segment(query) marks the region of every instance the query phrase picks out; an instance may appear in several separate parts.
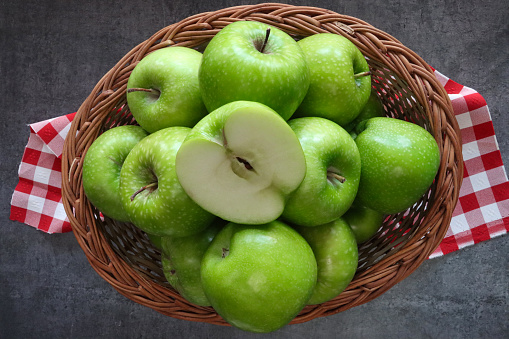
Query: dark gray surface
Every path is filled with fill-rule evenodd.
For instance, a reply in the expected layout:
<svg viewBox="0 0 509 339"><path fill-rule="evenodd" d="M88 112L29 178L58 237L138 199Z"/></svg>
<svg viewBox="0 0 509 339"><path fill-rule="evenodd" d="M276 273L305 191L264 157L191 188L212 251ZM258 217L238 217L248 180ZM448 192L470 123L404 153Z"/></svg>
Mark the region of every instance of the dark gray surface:
<svg viewBox="0 0 509 339"><path fill-rule="evenodd" d="M193 14L256 1L221 1L206 4L198 1L67 1L31 0L20 2L0 1L0 107L2 116L0 158L1 163L0 292L0 338L232 338L259 337L235 329L178 320L163 316L120 295L93 271L72 234L48 235L9 219L10 198L17 181L17 170L29 133L27 124L75 111L97 82L126 52L161 28ZM278 338L509 338L509 237L503 236L424 263L416 272L376 300L336 315L285 328L265 337ZM460 83L478 90L488 102L506 168L509 161L507 92L509 75L509 7L506 1L468 1L390 0L340 1L290 1L295 5L313 5L360 18L393 35L441 72Z"/></svg>

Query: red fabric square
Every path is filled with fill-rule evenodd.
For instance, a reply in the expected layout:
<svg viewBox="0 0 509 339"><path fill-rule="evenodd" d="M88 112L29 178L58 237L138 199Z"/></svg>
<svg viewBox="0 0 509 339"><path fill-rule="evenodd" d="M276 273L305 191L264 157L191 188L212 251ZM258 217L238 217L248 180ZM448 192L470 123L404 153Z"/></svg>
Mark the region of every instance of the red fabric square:
<svg viewBox="0 0 509 339"><path fill-rule="evenodd" d="M478 140L486 138L495 135L495 133L493 125L491 121L489 122L488 122L473 126L475 135Z"/></svg>
<svg viewBox="0 0 509 339"><path fill-rule="evenodd" d="M58 203L61 199L61 189L53 186L48 186L47 194L46 194L45 198L53 201Z"/></svg>
<svg viewBox="0 0 509 339"><path fill-rule="evenodd" d="M464 86L457 83L451 80L448 80L444 87L448 94L459 94L464 87Z"/></svg>
<svg viewBox="0 0 509 339"><path fill-rule="evenodd" d="M441 248L444 255L458 250L458 245L454 236L452 236L450 237L444 238L440 245L440 249Z"/></svg>
<svg viewBox="0 0 509 339"><path fill-rule="evenodd" d="M11 205L10 215L10 219L16 221L18 221L24 223L26 219L26 215L27 211L26 208L22 208L17 206Z"/></svg>
<svg viewBox="0 0 509 339"><path fill-rule="evenodd" d="M481 155L481 158L485 169L488 170L498 167L503 166L503 164L500 151L495 151L485 154Z"/></svg>
<svg viewBox="0 0 509 339"><path fill-rule="evenodd" d="M44 214L42 214L37 228L45 232L48 232L49 229L53 220L53 218Z"/></svg>
<svg viewBox="0 0 509 339"><path fill-rule="evenodd" d="M479 226L471 229L473 239L475 243L477 243L491 239L490 238L490 234L488 230L488 228L486 224Z"/></svg>
<svg viewBox="0 0 509 339"><path fill-rule="evenodd" d="M478 93L472 93L474 94L469 94L464 97L468 107L469 111L472 111L479 108L487 105L485 99Z"/></svg>
<svg viewBox="0 0 509 339"><path fill-rule="evenodd" d="M509 180L505 182L500 184L492 187L492 190L496 201L500 201L509 200Z"/></svg>
<svg viewBox="0 0 509 339"><path fill-rule="evenodd" d="M24 178L20 178L20 179L17 186L16 186L15 190L26 194L31 194L33 186L33 182Z"/></svg>
<svg viewBox="0 0 509 339"><path fill-rule="evenodd" d="M61 160L62 162L61 158L55 158L51 168L54 171L61 172L61 165L62 167Z"/></svg>
<svg viewBox="0 0 509 339"><path fill-rule="evenodd" d="M32 165L37 166L40 157L42 153L40 150L38 150L30 148L26 148L22 158L22 162L27 163Z"/></svg>
<svg viewBox="0 0 509 339"><path fill-rule="evenodd" d="M38 131L37 134L46 144L50 142L54 137L58 135L58 133L55 129L51 123L50 123L48 124L47 124Z"/></svg>
<svg viewBox="0 0 509 339"><path fill-rule="evenodd" d="M477 209L480 207L477 197L475 193L471 193L471 194L466 195L459 198L459 201L461 205L464 214L465 213Z"/></svg>

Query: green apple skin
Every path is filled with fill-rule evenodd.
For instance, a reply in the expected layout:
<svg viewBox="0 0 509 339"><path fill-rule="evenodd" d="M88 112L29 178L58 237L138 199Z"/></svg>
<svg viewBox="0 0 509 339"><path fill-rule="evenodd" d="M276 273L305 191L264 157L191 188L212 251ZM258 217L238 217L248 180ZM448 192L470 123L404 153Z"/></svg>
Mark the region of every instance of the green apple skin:
<svg viewBox="0 0 509 339"><path fill-rule="evenodd" d="M147 233L159 236L186 236L201 231L211 224L215 217L209 213L205 211L190 199L180 185L175 172L175 160L176 154L182 142L190 131L188 127L170 127L153 133L146 137L132 149L125 161L120 174L120 194L122 204L132 223ZM136 194L141 189L148 185L157 185L153 187L149 187Z"/></svg>
<svg viewBox="0 0 509 339"><path fill-rule="evenodd" d="M301 184L306 172L306 163L303 151L298 139L286 121L273 110L264 104L246 101L237 101L224 105L212 112L195 125L183 143L177 154L176 163L176 172L181 185L189 196L204 209L225 220L245 224L263 224L277 219L283 211L287 197Z"/></svg>
<svg viewBox="0 0 509 339"><path fill-rule="evenodd" d="M119 221L129 221L128 215L120 202L120 198L119 185L121 168L127 156L134 146L149 134L138 126L118 126L106 131L95 140L85 154L82 173L83 187L86 195L90 202L105 215Z"/></svg>
<svg viewBox="0 0 509 339"><path fill-rule="evenodd" d="M179 293L183 297L190 302L202 306L210 306L210 303L205 295L201 281L201 262L205 252L218 232L225 226L226 222L219 219L204 230L196 234L185 237L162 237L162 265L164 274L168 281Z"/></svg>
<svg viewBox="0 0 509 339"><path fill-rule="evenodd" d="M353 232L355 236L357 243L360 244L368 240L375 235L382 225L384 218L384 214L358 204L357 205L355 201L350 208L342 217L349 225Z"/></svg>
<svg viewBox="0 0 509 339"><path fill-rule="evenodd" d="M322 117L333 121L342 126L346 125L355 119L369 98L371 87L371 75L357 77L353 75L369 71L369 67L363 55L355 45L344 37L330 33L320 33L304 38L298 42L304 52L310 71L310 84L306 96L294 114L294 118L309 116Z"/></svg>
<svg viewBox="0 0 509 339"><path fill-rule="evenodd" d="M163 48L155 51L143 58L134 68L127 83L127 102L132 114L141 127L151 133L167 127L176 126L192 127L204 116L208 113L201 98L201 93L199 88L198 73L203 54L190 48L176 46ZM142 91L128 92L134 88L154 89L156 94Z"/></svg>
<svg viewBox="0 0 509 339"><path fill-rule="evenodd" d="M437 173L440 163L440 154L437 143L430 133L418 125L402 120L386 117L378 117L363 121L355 128L358 135L355 140L361 156L361 177L357 199L360 204L384 214L392 214L401 212L407 209L417 202L430 187Z"/></svg>
<svg viewBox="0 0 509 339"><path fill-rule="evenodd" d="M350 133L355 133L355 128L359 123L365 120L376 117L385 117L385 112L384 107L382 102L377 95L375 90L373 88L367 102L362 109L358 116L350 123L345 126L345 130L346 130ZM355 140L356 133L354 137Z"/></svg>
<svg viewBox="0 0 509 339"><path fill-rule="evenodd" d="M263 225L243 225L230 223L217 234L203 257L201 272L203 287L208 298L216 312L232 325L245 331L266 333L274 331L288 324L302 309L309 299L316 283L317 266L311 246L292 228L279 220Z"/></svg>
<svg viewBox="0 0 509 339"><path fill-rule="evenodd" d="M160 251L162 250L162 245L163 237L161 236L156 235L147 233L147 236L150 241L154 247Z"/></svg>
<svg viewBox="0 0 509 339"><path fill-rule="evenodd" d="M332 121L318 117L307 117L289 120L289 124L299 139L305 155L307 167L306 176L297 190L290 195L282 215L283 219L295 224L303 226L316 226L330 222L338 218L349 209L355 198L359 185L361 166L360 154L354 141L342 127ZM337 174L347 179L343 182L330 176L331 172Z"/></svg>
<svg viewBox="0 0 509 339"><path fill-rule="evenodd" d="M305 96L309 85L309 70L300 47L295 40L286 33L276 28L263 23L250 21L238 21L230 24L217 33L205 49L199 73L199 79L203 100L209 112L232 101L253 101L262 103L272 108L286 120L290 118ZM260 52L268 28L270 28L270 34L264 52Z"/></svg>
<svg viewBox="0 0 509 339"><path fill-rule="evenodd" d="M308 302L309 305L319 304L331 300L340 294L349 285L355 274L358 264L358 248L355 236L348 224L342 217L332 222L322 225L314 227L308 227L294 226L299 233L301 234L311 247L315 256L317 264L317 283L314 289L313 293Z"/></svg>

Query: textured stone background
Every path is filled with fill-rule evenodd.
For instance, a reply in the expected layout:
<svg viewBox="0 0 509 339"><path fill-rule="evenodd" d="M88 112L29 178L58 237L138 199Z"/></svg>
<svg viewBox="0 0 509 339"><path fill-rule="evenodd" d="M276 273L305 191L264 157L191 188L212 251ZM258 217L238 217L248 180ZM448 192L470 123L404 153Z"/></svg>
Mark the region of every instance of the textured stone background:
<svg viewBox="0 0 509 339"><path fill-rule="evenodd" d="M0 158L1 205L0 230L0 338L243 338L258 337L235 329L178 320L163 316L120 295L93 271L72 234L48 235L9 219L9 202L17 180L18 165L29 134L27 124L76 111L95 84L126 52L161 28L194 14L257 1L227 0L205 3L197 0L108 2L98 1L29 0L21 2L0 1L0 111L2 116ZM508 236L503 236L425 263L408 278L375 300L340 314L285 328L265 337L276 338L509 338L509 295ZM460 83L478 90L488 102L506 168L509 161L507 92L509 73L509 8L506 0L465 1L393 0L323 1L288 1L296 5L313 5L360 18L396 37L439 71Z"/></svg>

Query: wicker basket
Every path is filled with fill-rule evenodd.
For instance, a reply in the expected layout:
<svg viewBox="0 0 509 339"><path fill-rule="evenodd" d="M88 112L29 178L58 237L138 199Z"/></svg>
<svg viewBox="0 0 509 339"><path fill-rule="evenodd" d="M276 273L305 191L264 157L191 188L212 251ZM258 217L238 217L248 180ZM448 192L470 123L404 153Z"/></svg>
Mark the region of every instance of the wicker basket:
<svg viewBox="0 0 509 339"><path fill-rule="evenodd" d="M352 41L364 53L372 72L372 84L382 99L388 116L412 121L426 128L434 135L441 152L441 164L435 181L429 191L414 207L403 213L389 216L378 234L359 248L360 259L357 274L346 290L333 300L319 305L306 306L291 323L299 323L340 312L376 298L413 272L437 247L447 231L460 189L463 169L460 134L447 93L435 77L431 68L417 55L391 36L358 19L318 8L269 3L228 8L219 11L198 14L162 29L127 53L98 83L79 109L66 140L63 152L63 202L77 240L93 268L121 294L138 303L175 318L224 325L228 324L210 307L199 307L188 302L169 286L162 273L160 254L151 244L145 234L129 223L120 223L107 218L103 220L98 212L87 200L82 187L82 159L88 148L100 133L114 126L135 123L126 104L126 85L130 74L136 64L151 51L168 46L185 46L203 50L209 40L227 24L240 20L251 20L264 22L282 29L297 39L317 33L329 32L341 35Z"/></svg>

